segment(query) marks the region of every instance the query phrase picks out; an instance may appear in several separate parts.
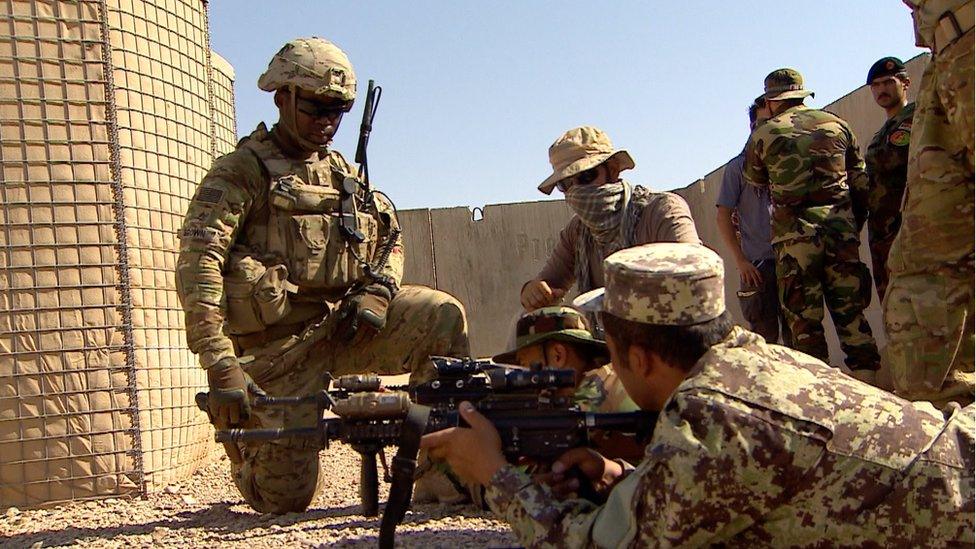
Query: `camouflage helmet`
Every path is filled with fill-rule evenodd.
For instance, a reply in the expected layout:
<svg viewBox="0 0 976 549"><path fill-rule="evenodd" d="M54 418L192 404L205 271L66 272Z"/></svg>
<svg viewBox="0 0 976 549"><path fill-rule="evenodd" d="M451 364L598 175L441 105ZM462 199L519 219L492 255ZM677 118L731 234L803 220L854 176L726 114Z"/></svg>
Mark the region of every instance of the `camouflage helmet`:
<svg viewBox="0 0 976 549"><path fill-rule="evenodd" d="M273 91L286 86L292 86L324 96L337 98L346 101L353 101L356 96L356 77L348 57L338 46L322 38L300 38L287 42L272 58L267 69L258 79L258 87L265 91Z"/></svg>

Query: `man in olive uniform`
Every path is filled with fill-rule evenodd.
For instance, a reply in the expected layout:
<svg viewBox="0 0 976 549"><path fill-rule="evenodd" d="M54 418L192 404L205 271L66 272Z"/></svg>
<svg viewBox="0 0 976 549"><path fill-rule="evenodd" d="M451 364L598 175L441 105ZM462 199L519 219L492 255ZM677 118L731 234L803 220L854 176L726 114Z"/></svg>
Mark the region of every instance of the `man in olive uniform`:
<svg viewBox="0 0 976 549"><path fill-rule="evenodd" d="M504 460L497 430L467 402L459 407L470 428L455 428L424 436L422 443L433 457L446 460L463 479L487 485L486 498L492 510L509 523L519 542L527 547L659 547L728 545L738 547L803 547L972 546L974 542L974 482L976 422L973 408L950 407L941 413L928 403L912 403L856 380L807 355L766 342L760 336L733 325L724 303L723 265L718 255L703 246L680 243L657 243L618 251L603 263L607 287L579 297L573 304L601 314L614 368L634 401L643 409L660 411L644 460L635 469L584 447L568 451L552 466L551 487L541 485ZM608 499L602 506L580 498L556 498L571 481L564 473L577 466Z"/></svg>
<svg viewBox="0 0 976 549"><path fill-rule="evenodd" d="M386 196L366 186L354 167L329 146L344 114L350 110L356 95L356 78L348 58L337 46L318 37L290 41L275 55L257 85L273 93L280 121L269 131L263 123L231 153L217 159L192 198L181 232L181 251L177 267L177 285L186 317L188 344L206 370L210 386L209 409L214 425L260 428L313 426L316 419L313 407L250 409L249 394L262 391L275 396L304 395L322 388L325 374L421 372L431 355L468 356L469 350L464 309L452 296L423 287L400 287L404 256L396 213ZM282 513L306 509L317 491L319 447L298 439L227 446L235 484L256 511Z"/></svg>
<svg viewBox="0 0 976 549"><path fill-rule="evenodd" d="M933 58L924 71L919 89L909 151L908 170L901 225L890 250L888 262L890 281L883 305L884 322L888 343L884 356L897 394L912 400L926 399L938 404L949 401L974 402L974 230L974 68L974 6L972 0L915 0L904 2L912 7L917 44L931 48Z"/></svg>
<svg viewBox="0 0 976 549"><path fill-rule="evenodd" d="M829 357L822 321L825 300L837 331L847 364L859 378L873 381L880 364L878 350L869 325L863 313L870 300L870 276L868 268L859 260L859 233L864 221L868 180L855 136L845 121L827 112L806 107L802 101L813 93L804 89L801 74L793 69L777 69L765 78L765 95L771 118L754 130L747 145L744 175L748 183L769 188L773 204L772 235L780 299L791 333L793 347L827 362Z"/></svg>
<svg viewBox="0 0 976 549"><path fill-rule="evenodd" d="M874 279L879 299L884 299L888 281L887 262L889 250L901 224L901 206L907 174L908 154L915 104L908 102L908 89L910 82L904 63L894 57L885 57L874 63L868 72L867 81L875 101L886 113L888 119L874 136L865 153L866 171L869 177L868 214L867 223Z"/></svg>

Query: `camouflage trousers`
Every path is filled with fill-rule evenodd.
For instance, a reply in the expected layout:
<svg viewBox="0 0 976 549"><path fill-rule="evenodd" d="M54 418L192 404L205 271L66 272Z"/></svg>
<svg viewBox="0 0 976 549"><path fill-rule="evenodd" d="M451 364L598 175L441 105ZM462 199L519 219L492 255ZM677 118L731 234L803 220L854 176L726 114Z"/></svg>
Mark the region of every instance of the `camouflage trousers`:
<svg viewBox="0 0 976 549"><path fill-rule="evenodd" d="M888 265L891 276L883 307L885 328L889 343L884 356L896 393L911 400L928 400L938 405L948 401L971 403L974 399L974 224L974 38L971 30L935 56L923 75L917 99L910 149L906 191L902 211L902 225L890 251Z"/></svg>
<svg viewBox="0 0 976 549"><path fill-rule="evenodd" d="M901 224L900 201L890 202L883 206L875 207L871 210L871 216L868 221L868 229L869 245L872 263L872 273L879 300L883 300L888 286L889 277L887 262L891 246Z"/></svg>
<svg viewBox="0 0 976 549"><path fill-rule="evenodd" d="M384 329L373 338L354 346L334 340L322 342L309 351L307 359L282 372L269 367L262 357L279 354L288 347L292 337L276 341L258 349L246 349L244 354L255 355L256 361L244 367L264 391L273 396L295 396L309 394L323 388L324 373L329 372L335 376L357 373L397 374L420 371L429 365L429 355L464 357L470 354L465 313L462 304L446 293L419 286L405 286L391 301ZM319 490L319 448L315 443L302 440L282 440L263 443L241 444L242 464L232 464L232 476L239 490L251 507L260 512L283 513L305 510ZM287 408L255 408L247 426L252 428L297 427L315 426L317 419L315 406Z"/></svg>
<svg viewBox="0 0 976 549"><path fill-rule="evenodd" d="M792 338L792 347L828 363L829 355L823 324L824 301L834 323L841 346L846 355L845 362L851 369L877 370L880 363L877 347L870 327L863 313L870 301L871 284L869 271L858 255L859 242L856 236L823 232L812 238L797 239L775 243L776 272L781 304Z"/></svg>

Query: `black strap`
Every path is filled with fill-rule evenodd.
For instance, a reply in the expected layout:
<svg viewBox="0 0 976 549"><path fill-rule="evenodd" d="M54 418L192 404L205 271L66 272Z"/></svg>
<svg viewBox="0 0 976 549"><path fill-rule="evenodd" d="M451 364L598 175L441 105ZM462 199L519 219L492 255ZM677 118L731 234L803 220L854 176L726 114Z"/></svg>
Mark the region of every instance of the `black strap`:
<svg viewBox="0 0 976 549"><path fill-rule="evenodd" d="M417 404L411 404L402 425L399 448L391 463L392 479L388 501L383 514L380 526L379 545L380 549L393 549L396 526L402 521L410 504L421 437L425 432L431 410L429 407Z"/></svg>

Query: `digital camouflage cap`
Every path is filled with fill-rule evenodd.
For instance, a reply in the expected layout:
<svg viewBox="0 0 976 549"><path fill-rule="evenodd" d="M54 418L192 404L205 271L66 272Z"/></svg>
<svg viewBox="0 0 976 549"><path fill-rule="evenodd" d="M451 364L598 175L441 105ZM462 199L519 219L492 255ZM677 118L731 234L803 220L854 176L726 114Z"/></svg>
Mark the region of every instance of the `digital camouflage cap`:
<svg viewBox="0 0 976 549"><path fill-rule="evenodd" d="M605 362L609 362L609 352L604 341L594 338L583 315L573 308L564 306L542 308L522 315L516 323L516 331L515 348L511 350L493 357L494 361L507 364L515 364L518 350L548 341L561 341L587 347L606 358Z"/></svg>
<svg viewBox="0 0 976 549"><path fill-rule="evenodd" d="M621 250L607 257L604 262L606 287L585 293L574 300L574 306L585 311L603 311L622 319L648 324L686 326L697 324L717 318L725 311L724 286L724 265L717 253L702 245L685 243L654 243Z"/></svg>
<svg viewBox="0 0 976 549"><path fill-rule="evenodd" d="M335 98L344 101L354 101L356 96L356 78L352 65L345 53L336 45L322 38L313 37L293 39L283 46L271 60L267 69L258 79L258 87L265 91L273 91L286 86L293 86L322 96Z"/></svg>
<svg viewBox="0 0 976 549"><path fill-rule="evenodd" d="M803 77L799 72L794 69L788 68L781 68L772 72L765 78L764 82L765 98L768 100L781 100L814 96L814 92L804 89Z"/></svg>

